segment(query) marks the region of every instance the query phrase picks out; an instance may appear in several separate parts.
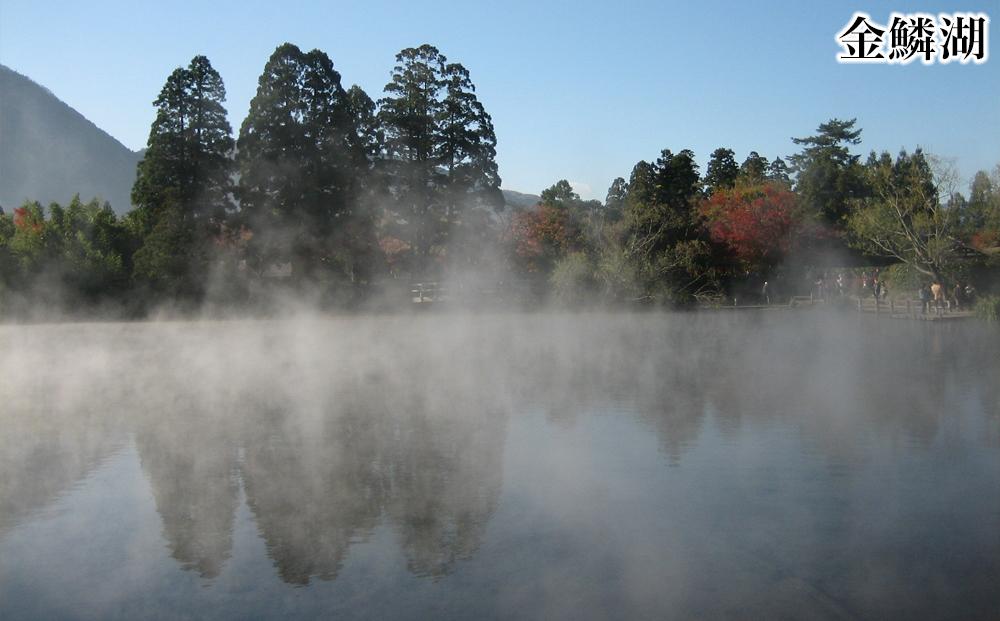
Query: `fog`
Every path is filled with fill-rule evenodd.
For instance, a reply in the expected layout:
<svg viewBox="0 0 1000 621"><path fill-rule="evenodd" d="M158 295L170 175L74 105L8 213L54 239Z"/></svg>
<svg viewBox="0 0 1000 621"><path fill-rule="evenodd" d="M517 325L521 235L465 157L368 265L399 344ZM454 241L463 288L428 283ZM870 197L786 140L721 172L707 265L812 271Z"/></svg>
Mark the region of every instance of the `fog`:
<svg viewBox="0 0 1000 621"><path fill-rule="evenodd" d="M999 335L985 323L904 322L815 310L778 310L687 313L430 312L369 317L294 313L272 320L6 325L0 334L0 618L146 618L338 615L353 618L920 618L995 618L1000 612L1000 378Z"/></svg>

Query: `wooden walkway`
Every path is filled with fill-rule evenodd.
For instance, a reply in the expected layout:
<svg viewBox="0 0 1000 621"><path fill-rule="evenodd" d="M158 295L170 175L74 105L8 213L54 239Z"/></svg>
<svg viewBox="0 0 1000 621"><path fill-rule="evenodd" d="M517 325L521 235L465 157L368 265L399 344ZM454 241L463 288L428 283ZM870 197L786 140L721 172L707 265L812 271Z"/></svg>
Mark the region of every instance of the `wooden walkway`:
<svg viewBox="0 0 1000 621"><path fill-rule="evenodd" d="M931 302L926 313L922 311L922 301L910 299L898 300L881 300L877 301L872 297L855 298L858 312L874 314L880 317L915 320L936 321L967 319L975 317L974 313L970 310L953 310L947 301L944 306L935 306Z"/></svg>
<svg viewBox="0 0 1000 621"><path fill-rule="evenodd" d="M701 306L699 310L776 310L791 309L836 308L847 311L853 308L859 313L873 314L880 318L902 319L924 321L945 321L969 319L976 317L971 310L952 310L949 303L940 308L930 306L927 313L922 313L922 303L918 300L907 299L880 300L876 305L876 300L869 296L862 298L855 296L846 296L838 300L830 301L808 296L792 296L785 304L742 304Z"/></svg>

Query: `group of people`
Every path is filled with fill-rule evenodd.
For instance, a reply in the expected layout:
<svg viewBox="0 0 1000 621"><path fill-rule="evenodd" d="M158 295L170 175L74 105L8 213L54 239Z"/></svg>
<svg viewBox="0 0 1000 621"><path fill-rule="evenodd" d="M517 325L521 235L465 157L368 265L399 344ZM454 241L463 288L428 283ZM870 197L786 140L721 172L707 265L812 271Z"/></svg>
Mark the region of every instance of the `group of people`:
<svg viewBox="0 0 1000 621"><path fill-rule="evenodd" d="M884 300L888 295L888 290L885 280L880 274L877 268L873 272L863 271L860 277L860 296L872 295L876 300Z"/></svg>
<svg viewBox="0 0 1000 621"><path fill-rule="evenodd" d="M841 298L849 294L856 294L863 297L872 296L879 300L885 299L888 295L888 290L885 280L881 278L877 268L872 272L865 271L858 275L851 275L841 271L832 278L825 272L820 273L813 282L814 288L813 295L819 299L829 300L835 298Z"/></svg>
<svg viewBox="0 0 1000 621"><path fill-rule="evenodd" d="M957 311L967 307L973 302L976 294L975 288L970 284L963 286L958 280L949 291L939 280L935 280L931 283L920 287L917 293L922 305L922 313L927 313L932 303L935 309L947 308L951 310Z"/></svg>
<svg viewBox="0 0 1000 621"><path fill-rule="evenodd" d="M814 272L811 276L807 275L807 280L812 282L811 298L829 301L844 298L849 295L864 298L872 297L877 301L887 300L889 292L886 279L877 268L859 272L851 270L832 272ZM956 281L951 288L947 288L938 278L932 282L923 284L917 289L917 295L922 305L922 313L927 313L933 305L937 309L956 311L969 308L975 299L976 291L972 285ZM775 294L774 283L764 280L759 291L760 302L766 305L771 304Z"/></svg>

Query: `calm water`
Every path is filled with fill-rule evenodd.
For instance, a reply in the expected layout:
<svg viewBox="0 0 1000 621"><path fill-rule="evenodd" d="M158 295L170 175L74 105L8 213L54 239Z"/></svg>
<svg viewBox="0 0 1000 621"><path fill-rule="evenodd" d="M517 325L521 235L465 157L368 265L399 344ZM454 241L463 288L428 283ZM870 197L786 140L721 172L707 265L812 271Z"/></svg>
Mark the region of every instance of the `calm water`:
<svg viewBox="0 0 1000 621"><path fill-rule="evenodd" d="M0 332L0 619L259 618L285 616L386 619L519 618L999 619L1000 608L1000 331L974 322L934 325L804 311L753 314L663 315L460 315L250 322L5 326Z"/></svg>

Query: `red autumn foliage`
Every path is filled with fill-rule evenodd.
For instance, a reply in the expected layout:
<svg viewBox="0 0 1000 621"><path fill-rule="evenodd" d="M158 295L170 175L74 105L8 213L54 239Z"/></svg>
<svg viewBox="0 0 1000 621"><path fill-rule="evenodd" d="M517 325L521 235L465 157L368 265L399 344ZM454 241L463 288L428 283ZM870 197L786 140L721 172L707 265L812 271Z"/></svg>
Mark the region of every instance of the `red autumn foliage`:
<svg viewBox="0 0 1000 621"><path fill-rule="evenodd" d="M803 222L798 208L796 195L786 188L771 183L718 190L702 204L700 209L712 240L727 247L738 261L746 266L756 268L777 263L798 242L803 231Z"/></svg>
<svg viewBox="0 0 1000 621"><path fill-rule="evenodd" d="M575 239L574 230L567 209L558 206L538 204L534 208L517 213L513 219L511 227L511 240L514 253L519 261L523 263L526 271L537 271L550 267L553 262L572 248Z"/></svg>
<svg viewBox="0 0 1000 621"><path fill-rule="evenodd" d="M13 224L18 230L29 231L36 234L41 232L44 226L44 222L35 217L33 213L31 213L27 207L14 208L13 215Z"/></svg>

